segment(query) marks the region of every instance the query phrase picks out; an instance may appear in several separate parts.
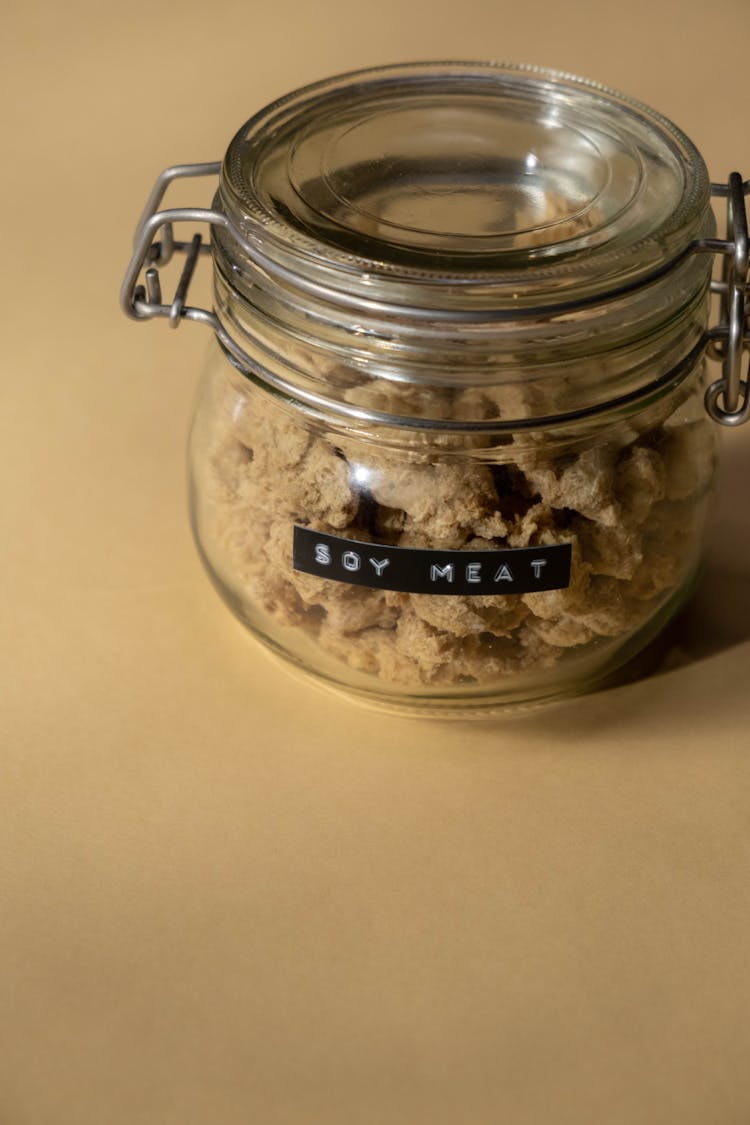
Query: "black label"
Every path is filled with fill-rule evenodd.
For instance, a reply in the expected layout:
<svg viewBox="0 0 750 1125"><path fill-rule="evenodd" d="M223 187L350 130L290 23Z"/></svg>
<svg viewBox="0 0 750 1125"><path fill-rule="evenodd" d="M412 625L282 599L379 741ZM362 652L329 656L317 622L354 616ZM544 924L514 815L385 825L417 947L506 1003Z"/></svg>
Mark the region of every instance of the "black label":
<svg viewBox="0 0 750 1125"><path fill-rule="evenodd" d="M295 569L320 577L355 585L402 592L459 595L517 594L565 588L570 585L571 547L569 543L548 546L485 551L416 549L387 546L334 536L294 525L293 564Z"/></svg>

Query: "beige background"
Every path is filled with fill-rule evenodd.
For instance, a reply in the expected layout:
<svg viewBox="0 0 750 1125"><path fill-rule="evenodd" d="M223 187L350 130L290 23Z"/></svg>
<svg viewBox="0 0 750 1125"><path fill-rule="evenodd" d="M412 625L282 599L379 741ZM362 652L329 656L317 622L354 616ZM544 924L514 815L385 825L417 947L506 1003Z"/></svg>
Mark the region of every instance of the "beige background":
<svg viewBox="0 0 750 1125"><path fill-rule="evenodd" d="M1 648L0 668L0 1122L4 1125L574 1125L745 1125L750 1119L750 694L750 432L730 436L710 571L696 604L671 635L661 674L549 711L490 724L456 725L381 717L296 680L263 654L226 612L201 572L187 529L183 460L190 404L206 340L198 326L134 325L120 316L115 299L137 214L155 174L170 162L217 159L240 123L268 100L304 82L355 66L429 57L508 58L571 70L613 84L665 111L695 139L717 179L736 166L750 176L747 81L750 4L736 0L692 1L474 0L348 5L342 1L5 3L2 14L3 372L0 387Z"/></svg>

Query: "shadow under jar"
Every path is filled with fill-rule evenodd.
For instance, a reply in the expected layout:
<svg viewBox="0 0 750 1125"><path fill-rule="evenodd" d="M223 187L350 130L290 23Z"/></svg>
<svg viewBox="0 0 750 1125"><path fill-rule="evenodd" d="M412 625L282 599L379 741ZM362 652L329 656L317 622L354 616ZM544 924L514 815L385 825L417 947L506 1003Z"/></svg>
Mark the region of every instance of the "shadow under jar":
<svg viewBox="0 0 750 1125"><path fill-rule="evenodd" d="M462 714L583 691L618 668L653 638L689 594L699 573L716 461L716 429L706 409L705 360L709 346L724 359L724 376L709 389L710 410L719 422L745 420L735 354L729 355L732 313L745 185L728 187L734 239L716 240L709 179L699 152L677 128L654 111L607 88L557 73L500 64L407 64L344 75L295 92L260 111L233 138L222 165L183 166L160 177L148 206L122 298L130 316L205 320L215 334L200 390L190 440L191 509L196 539L213 581L238 616L277 652L331 684L395 708ZM175 244L171 225L181 219L211 223L215 306L212 314L184 303L200 240ZM171 178L207 172L221 177L212 209L155 210ZM707 331L713 250L733 258L723 277L723 326ZM174 302L162 304L158 270L176 246L188 255ZM134 284L148 262L145 288Z"/></svg>

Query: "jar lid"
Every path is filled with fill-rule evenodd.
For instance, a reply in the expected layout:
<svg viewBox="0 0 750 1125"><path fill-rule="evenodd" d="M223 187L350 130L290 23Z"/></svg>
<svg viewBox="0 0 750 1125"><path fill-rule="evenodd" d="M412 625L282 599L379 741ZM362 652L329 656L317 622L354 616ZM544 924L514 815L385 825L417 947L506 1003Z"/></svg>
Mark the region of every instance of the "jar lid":
<svg viewBox="0 0 750 1125"><path fill-rule="evenodd" d="M501 63L415 63L354 72L308 86L272 103L249 120L231 141L223 166L219 202L232 223L268 261L354 291L395 293L408 282L412 301L416 282L434 293L442 289L513 309L589 299L646 281L662 272L705 232L710 196L709 176L698 150L675 125L647 106L593 82L556 72Z"/></svg>

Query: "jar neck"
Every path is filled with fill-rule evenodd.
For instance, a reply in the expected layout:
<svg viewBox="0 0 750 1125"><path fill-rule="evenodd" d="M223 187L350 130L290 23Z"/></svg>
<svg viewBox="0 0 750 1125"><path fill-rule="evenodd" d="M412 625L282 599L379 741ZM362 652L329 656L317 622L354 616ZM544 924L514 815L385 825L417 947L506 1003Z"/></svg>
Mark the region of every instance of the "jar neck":
<svg viewBox="0 0 750 1125"><path fill-rule="evenodd" d="M282 382L292 398L296 390L335 404L352 404L409 418L479 422L534 419L601 407L663 381L702 345L707 321L711 264L706 255L688 254L648 283L578 307L564 303L555 307L517 312L505 308L469 309L463 300L453 310L430 308L428 292L416 285L401 305L384 299L377 290L367 302L340 289L312 288L294 271L269 268L217 240L214 247L216 313L242 364L262 380Z"/></svg>

